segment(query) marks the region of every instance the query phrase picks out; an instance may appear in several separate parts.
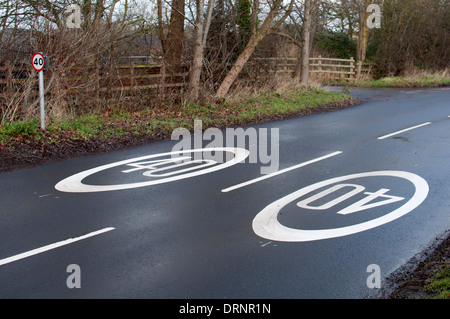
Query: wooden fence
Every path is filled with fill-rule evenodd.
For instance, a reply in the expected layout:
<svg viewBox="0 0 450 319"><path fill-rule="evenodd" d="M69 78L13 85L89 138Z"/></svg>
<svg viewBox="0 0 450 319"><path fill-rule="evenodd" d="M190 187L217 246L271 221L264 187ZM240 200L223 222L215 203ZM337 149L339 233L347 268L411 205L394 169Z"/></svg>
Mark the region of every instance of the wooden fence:
<svg viewBox="0 0 450 319"><path fill-rule="evenodd" d="M371 74L372 64L368 63L356 62L352 56L350 59L324 58L319 55L318 57L313 57L309 59L309 70L310 76L318 79L327 80L343 79L353 81L367 77ZM282 58L254 58L253 60L258 63L264 63L269 69L269 71L277 73L284 73L293 74L298 64L298 58L280 57Z"/></svg>
<svg viewBox="0 0 450 319"><path fill-rule="evenodd" d="M167 89L180 89L184 87L189 74L187 66L181 66L169 69L163 64L137 64L132 60L126 64L116 64L106 70L97 63L86 66L75 66L66 71L61 69L56 75L50 70L44 73L47 85L49 79L53 76L58 76L59 89L66 90L66 94L70 96L84 94L95 98L106 97L111 98L120 94L119 96L130 95L143 90L156 92L163 97ZM355 62L354 58L346 59L324 58L319 56L310 58L310 71L311 77L324 80L343 79L353 81L370 75L372 65L368 63ZM32 69L31 64L13 64L7 62L0 66L0 99L22 92L26 92L26 97L36 97L38 93L37 79L36 72ZM261 70L257 72L293 73L297 65L298 58L252 58L253 62L260 66Z"/></svg>
<svg viewBox="0 0 450 319"><path fill-rule="evenodd" d="M11 64L8 60L7 62L0 66L0 94L5 93L11 91L21 91L22 87L27 81L32 74L32 70L31 63L29 67L27 67L22 63Z"/></svg>
<svg viewBox="0 0 450 319"><path fill-rule="evenodd" d="M54 74L51 70L44 72L44 78L46 82L54 76L58 76L58 82L61 88L67 90L69 95L86 93L90 94L94 93L98 95L104 93L111 93L120 91L123 95L133 91L146 90L156 90L163 91L168 88L181 88L185 85L188 74L187 66L179 66L175 68L168 68L163 64L135 64L131 62L128 64L115 65L107 70L101 68L99 64L84 66L75 66L67 70L61 69L58 74ZM32 69L31 65L17 64L12 64L7 62L0 66L0 97L4 96L13 92L23 92L27 83L34 77L36 72ZM34 96L38 95L37 78L34 85L32 83L32 89L29 95Z"/></svg>

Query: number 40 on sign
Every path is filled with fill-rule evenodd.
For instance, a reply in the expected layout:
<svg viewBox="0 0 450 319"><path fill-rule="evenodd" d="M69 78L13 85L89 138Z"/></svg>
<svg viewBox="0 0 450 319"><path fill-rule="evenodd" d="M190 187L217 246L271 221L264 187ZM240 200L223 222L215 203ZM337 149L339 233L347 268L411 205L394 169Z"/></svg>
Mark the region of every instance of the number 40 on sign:
<svg viewBox="0 0 450 319"><path fill-rule="evenodd" d="M41 52L37 52L32 56L31 63L33 68L39 75L39 87L40 109L40 113L41 129L45 131L45 113L44 90L44 77L43 72L48 69L49 64L47 56Z"/></svg>

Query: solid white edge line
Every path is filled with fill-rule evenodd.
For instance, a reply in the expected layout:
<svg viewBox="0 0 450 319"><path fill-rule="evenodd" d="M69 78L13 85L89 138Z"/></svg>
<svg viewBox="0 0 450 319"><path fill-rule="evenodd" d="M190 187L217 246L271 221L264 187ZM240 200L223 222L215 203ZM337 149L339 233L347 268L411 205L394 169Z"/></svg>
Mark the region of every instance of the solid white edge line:
<svg viewBox="0 0 450 319"><path fill-rule="evenodd" d="M264 175L260 177L229 187L221 190L221 192L229 192L236 189L267 179L272 177L298 168L303 167L316 162L332 157L338 155L342 153L341 151L337 151L327 155L308 161L289 167L275 172L270 174Z"/></svg>
<svg viewBox="0 0 450 319"><path fill-rule="evenodd" d="M431 124L433 123L431 122L425 122L427 123L422 123L422 124L411 127L398 131L382 136L377 138L377 139L381 140L398 134L411 130L424 126Z"/></svg>
<svg viewBox="0 0 450 319"><path fill-rule="evenodd" d="M51 244L35 249L19 254L6 258L0 260L0 266L22 259L38 254L60 247L66 245L91 237L110 231L116 229L113 227L108 227L103 229L89 233L80 237L72 238L62 241Z"/></svg>

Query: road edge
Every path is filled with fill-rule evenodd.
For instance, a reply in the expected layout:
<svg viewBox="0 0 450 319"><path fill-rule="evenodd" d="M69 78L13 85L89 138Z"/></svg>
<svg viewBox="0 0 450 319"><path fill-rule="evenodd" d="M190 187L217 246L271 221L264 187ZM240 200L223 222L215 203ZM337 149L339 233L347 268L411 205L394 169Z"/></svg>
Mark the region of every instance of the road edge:
<svg viewBox="0 0 450 319"><path fill-rule="evenodd" d="M436 255L439 247L446 242L450 240L450 229L449 229L439 235L427 246L423 250L416 254L405 263L390 273L383 279L381 288L369 294L364 298L369 299L399 299L396 296L402 288L402 284L404 284L406 280L415 276L415 271L424 263L432 263L435 255Z"/></svg>

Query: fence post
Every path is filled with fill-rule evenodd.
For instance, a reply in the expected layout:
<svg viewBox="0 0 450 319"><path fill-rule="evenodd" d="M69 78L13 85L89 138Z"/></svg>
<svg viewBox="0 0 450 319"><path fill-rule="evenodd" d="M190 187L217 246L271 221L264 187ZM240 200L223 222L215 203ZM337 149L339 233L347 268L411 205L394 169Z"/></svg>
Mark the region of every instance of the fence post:
<svg viewBox="0 0 450 319"><path fill-rule="evenodd" d="M321 79L322 77L322 56L320 55L318 55L318 64L317 69L318 67L317 72L318 78Z"/></svg>
<svg viewBox="0 0 450 319"><path fill-rule="evenodd" d="M166 71L166 67L164 61L162 65L160 68L161 77L160 88L160 98L161 104L165 99L164 95L165 93L165 85Z"/></svg>
<svg viewBox="0 0 450 319"><path fill-rule="evenodd" d="M6 89L6 96L10 96L10 95L12 92L12 72L11 65L10 61L6 61L5 64L5 71Z"/></svg>
<svg viewBox="0 0 450 319"><path fill-rule="evenodd" d="M354 80L355 78L355 67L354 63L355 61L353 55L350 59L350 70L351 74L349 74L349 76L350 80Z"/></svg>
<svg viewBox="0 0 450 319"><path fill-rule="evenodd" d="M362 62L363 61L358 61L358 65L357 78L359 80L361 76Z"/></svg>
<svg viewBox="0 0 450 319"><path fill-rule="evenodd" d="M135 86L134 77L134 63L130 58L130 88L132 92L133 95L134 92L134 84Z"/></svg>
<svg viewBox="0 0 450 319"><path fill-rule="evenodd" d="M97 107L99 107L100 95L100 69L99 65L98 56L95 62L95 89L96 99L95 104L96 102Z"/></svg>

